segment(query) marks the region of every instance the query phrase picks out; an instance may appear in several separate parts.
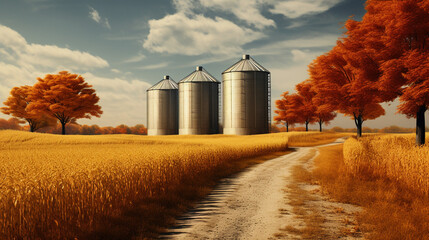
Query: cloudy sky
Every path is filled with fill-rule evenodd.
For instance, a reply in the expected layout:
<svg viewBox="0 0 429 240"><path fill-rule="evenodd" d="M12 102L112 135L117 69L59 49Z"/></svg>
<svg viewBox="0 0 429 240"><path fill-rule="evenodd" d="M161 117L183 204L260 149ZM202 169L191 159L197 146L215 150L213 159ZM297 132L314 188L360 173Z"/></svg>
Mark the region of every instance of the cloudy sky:
<svg viewBox="0 0 429 240"><path fill-rule="evenodd" d="M350 16L360 20L364 13L364 0L122 0L0 0L0 102L4 102L13 86L33 85L38 77L64 70L80 74L94 87L101 99L100 104L104 113L101 118L77 121L83 124L98 124L102 126L125 124L132 125L140 123L146 124L146 89L169 74L177 82L194 70L195 66L200 65L221 81L221 72L240 59L242 54L249 54L272 73L272 104L285 91L294 92L294 86L307 78L307 65L317 56L329 51L343 32L342 25ZM378 119L366 122L363 126L378 127L393 125L413 127L416 121L397 114L394 103L386 107L387 115ZM339 116L330 126L354 127L353 120ZM0 113L0 118L8 118Z"/></svg>

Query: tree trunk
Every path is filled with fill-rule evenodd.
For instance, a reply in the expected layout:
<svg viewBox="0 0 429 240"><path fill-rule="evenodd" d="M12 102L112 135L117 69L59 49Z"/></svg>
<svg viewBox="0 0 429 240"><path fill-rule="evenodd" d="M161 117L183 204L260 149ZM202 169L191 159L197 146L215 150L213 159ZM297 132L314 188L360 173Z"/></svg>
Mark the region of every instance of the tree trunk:
<svg viewBox="0 0 429 240"><path fill-rule="evenodd" d="M287 132L289 132L288 126L288 122L285 122L285 124Z"/></svg>
<svg viewBox="0 0 429 240"><path fill-rule="evenodd" d="M321 120L319 120L319 131L322 132L322 127L323 121Z"/></svg>
<svg viewBox="0 0 429 240"><path fill-rule="evenodd" d="M308 126L309 122L305 122L306 128L307 133L308 131Z"/></svg>
<svg viewBox="0 0 429 240"><path fill-rule="evenodd" d="M66 130L65 127L66 123L61 122L62 126L62 135L65 135L66 134Z"/></svg>
<svg viewBox="0 0 429 240"><path fill-rule="evenodd" d="M34 132L34 125L32 121L33 120L27 119L26 119L28 123L30 128L30 132Z"/></svg>
<svg viewBox="0 0 429 240"><path fill-rule="evenodd" d="M362 117L360 114L358 117L355 117L355 122L357 129L357 138L360 138L362 135L362 126L363 122Z"/></svg>
<svg viewBox="0 0 429 240"><path fill-rule="evenodd" d="M417 113L416 124L416 145L420 146L425 144L425 116L426 106L420 106L420 107Z"/></svg>

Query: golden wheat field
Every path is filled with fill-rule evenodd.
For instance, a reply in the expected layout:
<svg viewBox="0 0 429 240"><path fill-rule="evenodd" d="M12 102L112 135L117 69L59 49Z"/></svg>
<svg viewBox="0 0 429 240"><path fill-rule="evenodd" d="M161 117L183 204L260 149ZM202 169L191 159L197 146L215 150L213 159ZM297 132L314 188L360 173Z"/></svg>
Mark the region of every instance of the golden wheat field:
<svg viewBox="0 0 429 240"><path fill-rule="evenodd" d="M161 136L157 137L128 135L82 136L64 136L5 130L0 132L0 239L72 239L93 231L98 228L102 220L108 217L120 215L123 209L128 209L143 199L166 194L181 185L199 180L200 176L214 174L222 168L228 167L229 162L242 158L256 156L287 149L288 137L298 133L283 133L249 136L227 136L223 135L201 136Z"/></svg>
<svg viewBox="0 0 429 240"><path fill-rule="evenodd" d="M407 187L423 194L429 195L429 144L419 147L415 145L415 134L393 134L389 135L378 135L361 138L359 141L351 137L345 142L343 151L345 164L352 173L362 175L368 175L386 177L403 184ZM425 140L428 142L429 138Z"/></svg>

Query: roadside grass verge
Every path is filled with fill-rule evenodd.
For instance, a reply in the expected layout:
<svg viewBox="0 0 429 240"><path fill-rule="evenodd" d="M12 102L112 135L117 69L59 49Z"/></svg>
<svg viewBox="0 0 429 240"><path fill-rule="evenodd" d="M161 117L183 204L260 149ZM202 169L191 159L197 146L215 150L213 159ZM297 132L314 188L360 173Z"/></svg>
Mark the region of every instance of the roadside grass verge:
<svg viewBox="0 0 429 240"><path fill-rule="evenodd" d="M429 197L420 192L408 187L395 179L393 180L385 175L380 174L374 175L362 172L355 175L345 163L343 155L343 145L337 145L321 148L319 149L320 154L315 160L315 167L313 175L320 184L324 192L337 201L362 206L364 210L357 215L357 219L360 229L368 239L381 240L389 239L394 240L417 240L429 239ZM389 146L394 151L398 150L394 146L382 145L378 150L382 152L390 151ZM367 151L370 149L362 149Z"/></svg>
<svg viewBox="0 0 429 240"><path fill-rule="evenodd" d="M348 139L344 144L344 159L346 166L351 173L357 176L369 176L373 177L386 178L396 182L406 188L414 190L417 193L429 196L429 144L419 147L415 145L415 134L389 134L387 135L373 136L367 137L357 140L353 138Z"/></svg>
<svg viewBox="0 0 429 240"><path fill-rule="evenodd" d="M306 134L299 134L293 135L289 137L289 147L308 147L326 144L331 143L338 139L344 137L351 136L354 134L352 133L327 133L313 132L309 132Z"/></svg>
<svg viewBox="0 0 429 240"><path fill-rule="evenodd" d="M328 236L323 226L323 224L326 220L319 210L311 206L310 202L316 199L306 190L302 189L302 184L313 184L313 177L311 172L306 169L303 165L297 165L292 168L292 175L293 181L288 186L288 193L290 201L289 203L293 208L294 213L301 218L305 225L303 227L299 228L292 226L287 226L284 230L297 235L304 239L320 239L325 238ZM315 151L312 151L301 159L301 164L307 164L311 158L315 155ZM328 138L322 139L324 140L329 139Z"/></svg>

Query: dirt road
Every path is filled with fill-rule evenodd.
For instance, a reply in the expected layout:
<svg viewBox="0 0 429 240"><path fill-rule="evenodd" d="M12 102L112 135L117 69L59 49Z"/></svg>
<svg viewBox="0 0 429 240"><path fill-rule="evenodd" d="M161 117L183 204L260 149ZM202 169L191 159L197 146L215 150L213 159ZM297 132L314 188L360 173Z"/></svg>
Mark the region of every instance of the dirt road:
<svg viewBox="0 0 429 240"><path fill-rule="evenodd" d="M293 214L292 207L288 203L285 188L290 180L291 170L294 165L302 164L302 158L313 158L317 153L316 148L312 147L296 148L295 152L276 158L254 166L245 171L226 179L222 180L212 193L192 210L177 220L177 224L166 233L159 238L164 239L274 239L275 234L286 224L301 224L299 218Z"/></svg>

